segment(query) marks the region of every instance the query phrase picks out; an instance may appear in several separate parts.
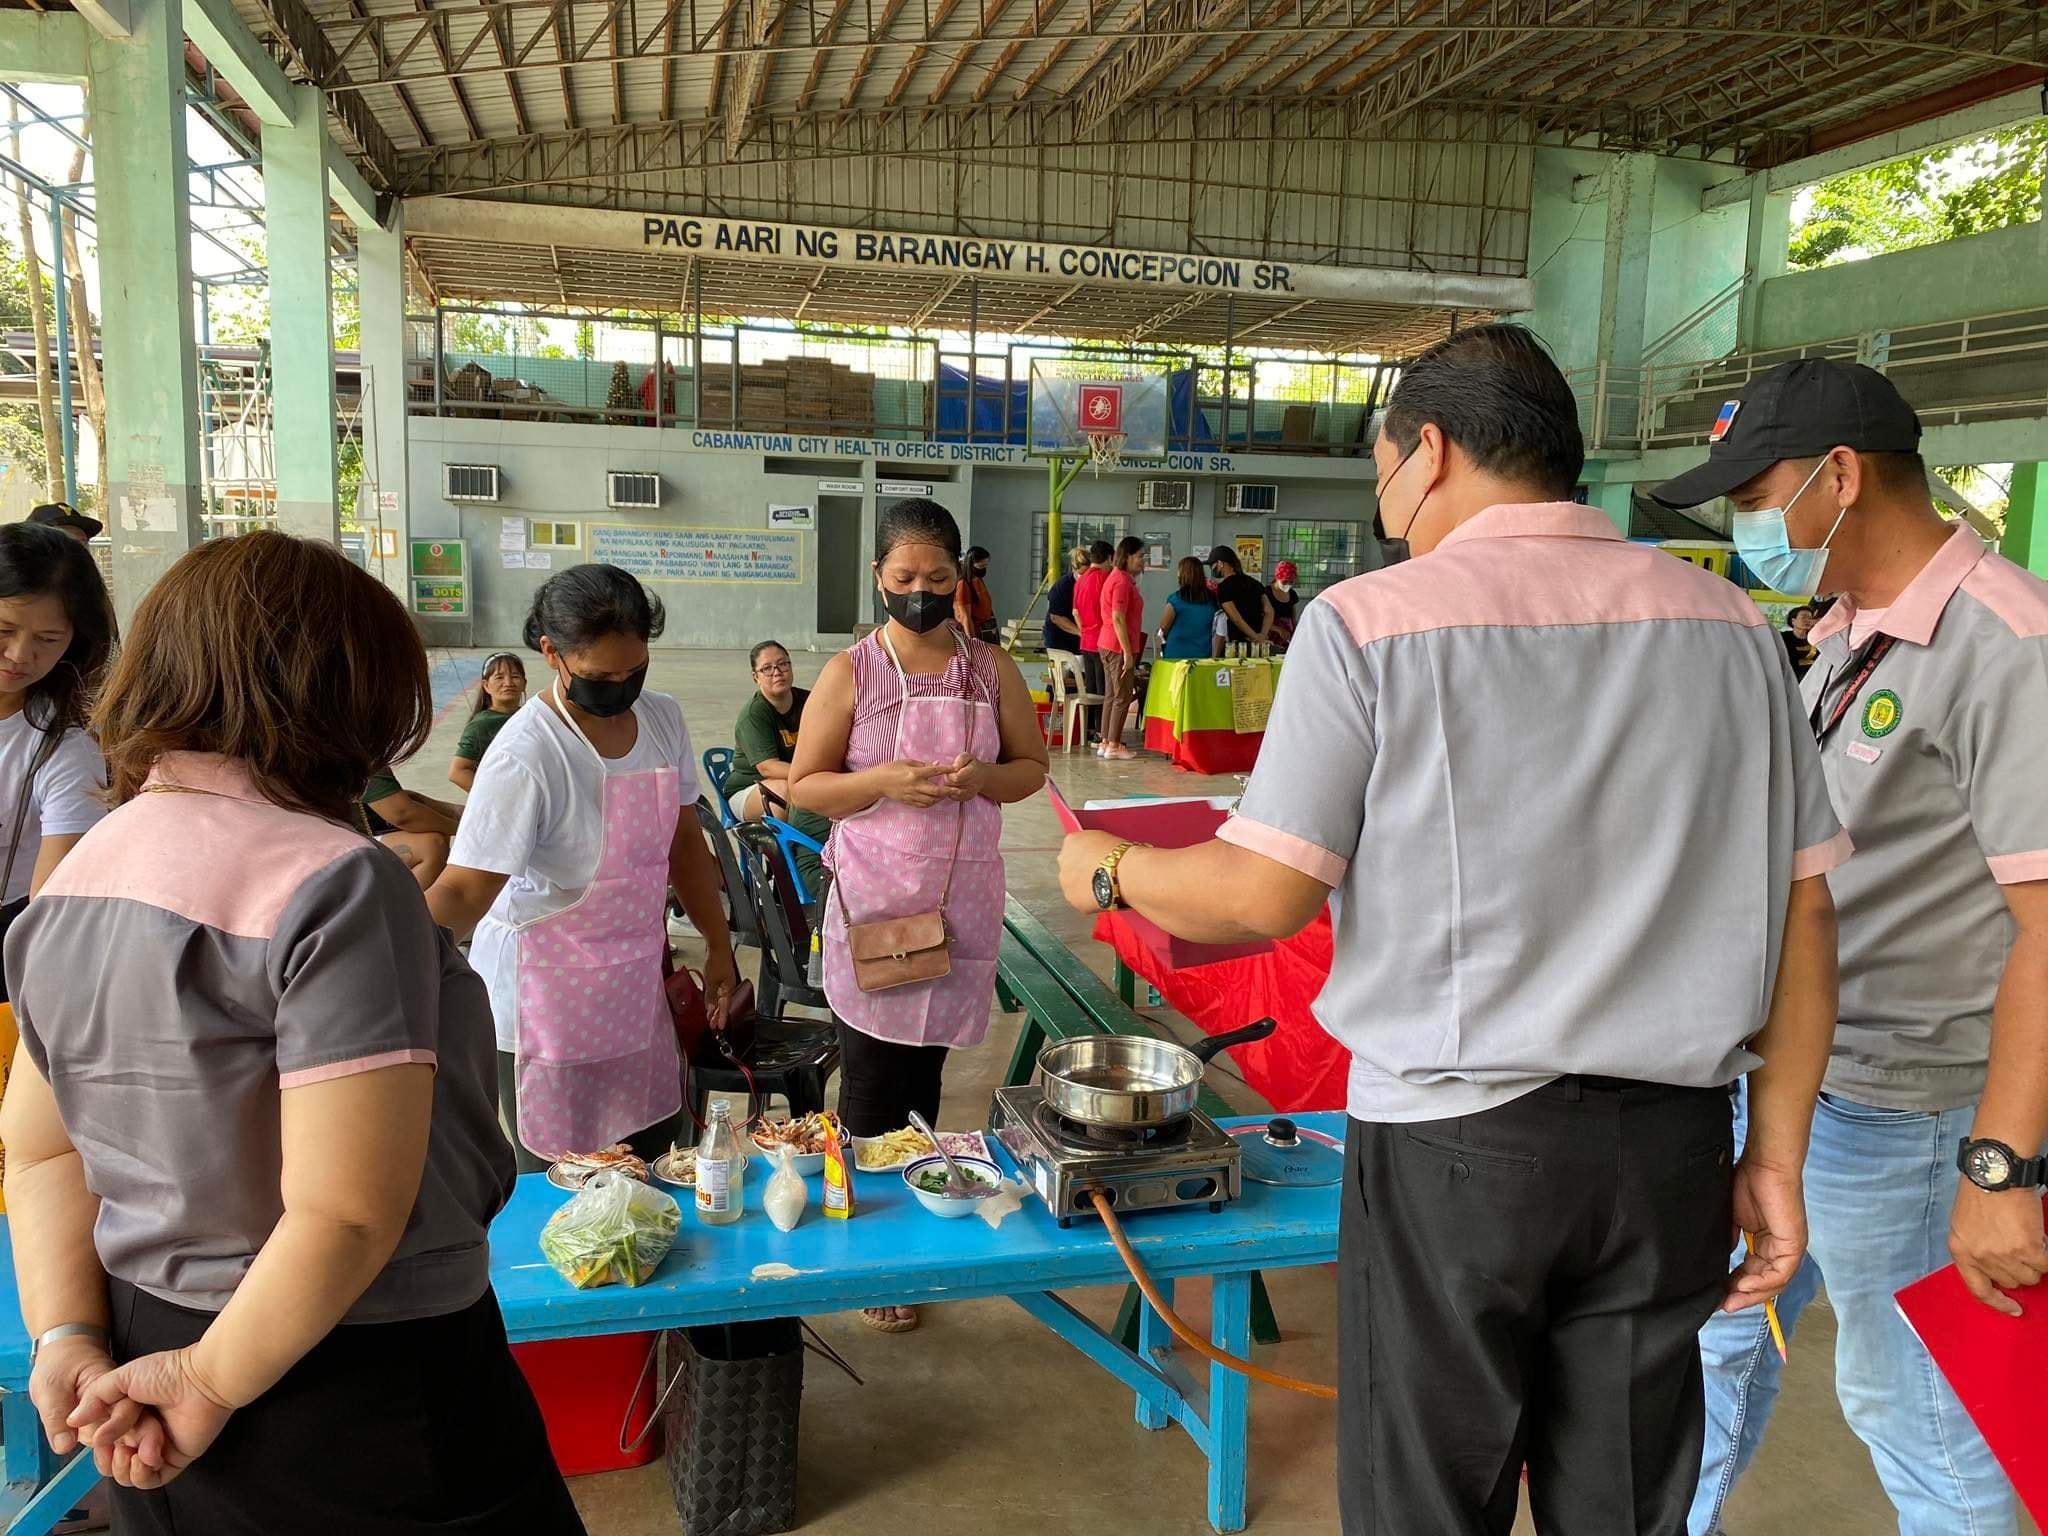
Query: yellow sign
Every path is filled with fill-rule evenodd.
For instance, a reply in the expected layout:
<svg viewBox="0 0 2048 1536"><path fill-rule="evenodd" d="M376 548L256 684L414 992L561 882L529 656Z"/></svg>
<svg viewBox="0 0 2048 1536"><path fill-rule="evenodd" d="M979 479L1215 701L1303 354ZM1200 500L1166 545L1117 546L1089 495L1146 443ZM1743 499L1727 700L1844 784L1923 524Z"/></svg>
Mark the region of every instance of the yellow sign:
<svg viewBox="0 0 2048 1536"><path fill-rule="evenodd" d="M1242 735L1263 733L1267 726L1274 694L1274 667L1268 662L1249 661L1236 664L1230 671L1234 733Z"/></svg>
<svg viewBox="0 0 2048 1536"><path fill-rule="evenodd" d="M1257 575L1262 573L1264 565L1264 537L1260 535L1239 535L1234 542L1242 569L1246 574Z"/></svg>

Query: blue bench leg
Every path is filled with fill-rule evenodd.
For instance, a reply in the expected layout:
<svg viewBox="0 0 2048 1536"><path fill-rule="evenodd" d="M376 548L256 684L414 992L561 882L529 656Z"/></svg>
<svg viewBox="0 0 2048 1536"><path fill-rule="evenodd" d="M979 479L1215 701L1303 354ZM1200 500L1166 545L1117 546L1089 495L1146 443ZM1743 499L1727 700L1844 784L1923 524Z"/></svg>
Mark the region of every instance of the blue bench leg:
<svg viewBox="0 0 2048 1536"><path fill-rule="evenodd" d="M1146 1363L1155 1367L1161 1362L1155 1351L1169 1348L1172 1342L1172 1334L1157 1312L1140 1298L1138 1302L1136 1351ZM1137 1397L1136 1420L1143 1429L1158 1430L1168 1427L1171 1419L1164 1403L1141 1396ZM1173 1301L1174 1281L1167 1279L1157 1282L1169 1305Z"/></svg>
<svg viewBox="0 0 2048 1536"><path fill-rule="evenodd" d="M1218 1533L1238 1532L1246 1527L1248 1440L1248 1380L1238 1373L1213 1364L1210 1368L1209 1455L1209 1520ZM1250 1352L1251 1276L1245 1272L1214 1276L1212 1306L1212 1341L1219 1349L1244 1359Z"/></svg>

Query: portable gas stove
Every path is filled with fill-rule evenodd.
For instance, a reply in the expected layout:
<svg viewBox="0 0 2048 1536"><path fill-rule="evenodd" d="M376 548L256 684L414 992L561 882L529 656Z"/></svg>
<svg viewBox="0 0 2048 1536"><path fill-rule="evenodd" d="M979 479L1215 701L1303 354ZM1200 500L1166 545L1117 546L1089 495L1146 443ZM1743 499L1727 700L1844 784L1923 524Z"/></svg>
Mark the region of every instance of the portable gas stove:
<svg viewBox="0 0 2048 1536"><path fill-rule="evenodd" d="M1242 1193L1240 1145L1199 1109L1163 1130L1117 1132L1067 1121L1049 1109L1036 1085L996 1089L988 1127L1064 1228L1077 1216L1099 1218L1088 1192L1100 1189L1118 1214L1195 1205L1217 1211Z"/></svg>

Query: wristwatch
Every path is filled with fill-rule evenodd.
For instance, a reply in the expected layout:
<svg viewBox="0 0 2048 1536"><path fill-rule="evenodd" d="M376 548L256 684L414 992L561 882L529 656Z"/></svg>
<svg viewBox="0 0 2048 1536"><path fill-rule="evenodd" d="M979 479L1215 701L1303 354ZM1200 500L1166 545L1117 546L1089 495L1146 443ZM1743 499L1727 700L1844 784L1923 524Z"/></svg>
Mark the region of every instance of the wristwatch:
<svg viewBox="0 0 2048 1536"><path fill-rule="evenodd" d="M2016 1189L2039 1188L2048 1183L2048 1155L2022 1159L2008 1144L1990 1138L1966 1139L1959 1141L1957 1165L1961 1173L1980 1189L1993 1193Z"/></svg>
<svg viewBox="0 0 2048 1536"><path fill-rule="evenodd" d="M1147 845L1125 841L1112 850L1105 858L1094 874L1092 882L1092 891L1099 910L1106 912L1122 908L1123 902L1117 871L1122 861L1133 848Z"/></svg>
<svg viewBox="0 0 2048 1536"><path fill-rule="evenodd" d="M103 1349L111 1347L111 1339L107 1330L97 1325L82 1323L67 1323L50 1328L37 1337L31 1344L31 1364L44 1349L64 1339L76 1336L85 1336L94 1339Z"/></svg>

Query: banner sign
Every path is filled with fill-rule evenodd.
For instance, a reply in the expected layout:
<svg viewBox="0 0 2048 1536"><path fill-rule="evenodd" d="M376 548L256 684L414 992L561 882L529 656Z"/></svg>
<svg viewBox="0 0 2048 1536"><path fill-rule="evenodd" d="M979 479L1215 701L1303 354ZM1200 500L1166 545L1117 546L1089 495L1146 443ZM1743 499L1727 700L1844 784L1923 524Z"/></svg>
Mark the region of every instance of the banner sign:
<svg viewBox="0 0 2048 1536"><path fill-rule="evenodd" d="M665 582L795 584L803 580L803 536L798 532L686 527L664 527L590 524L587 529L591 562L615 565L643 579Z"/></svg>
<svg viewBox="0 0 2048 1536"><path fill-rule="evenodd" d="M869 230L615 209L572 208L442 196L406 200L407 234L519 244L851 268L886 274L981 275L1050 285L1084 283L1135 289L1263 295L1294 299L1418 305L1509 311L1533 307L1533 282L1522 278L1282 262L1241 257L885 230Z"/></svg>
<svg viewBox="0 0 2048 1536"><path fill-rule="evenodd" d="M410 605L415 614L437 618L469 618L471 613L469 594L465 542L458 539L412 539L409 544Z"/></svg>
<svg viewBox="0 0 2048 1536"><path fill-rule="evenodd" d="M878 459L908 463L919 460L943 464L1021 465L1036 463L1021 446L890 439L851 438L828 435L701 428L690 432L690 446L694 449L761 455ZM1230 455L1205 452L1172 452L1155 459L1128 459L1111 473L1138 473L1165 469L1230 475L1238 472L1237 460ZM918 494L930 494L929 483L886 481L876 485L878 496L903 495L902 485L919 485ZM1347 464L1345 474L1355 473Z"/></svg>

